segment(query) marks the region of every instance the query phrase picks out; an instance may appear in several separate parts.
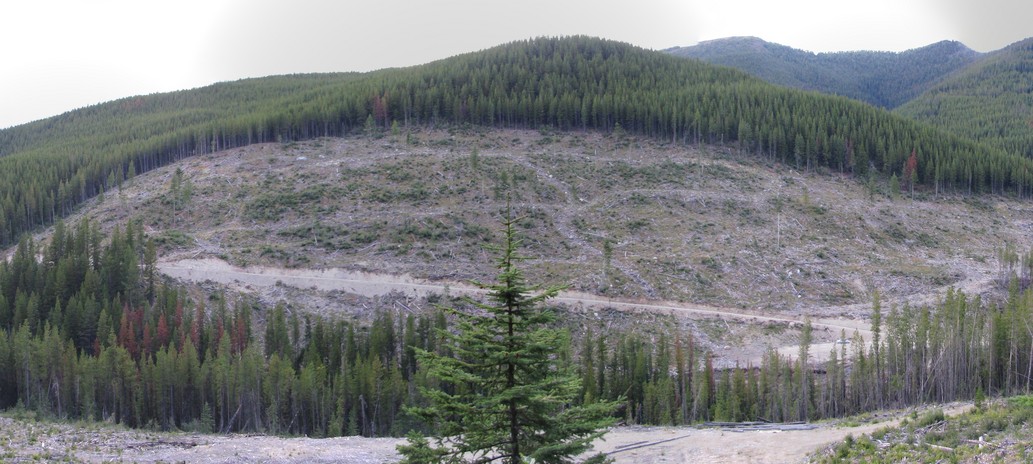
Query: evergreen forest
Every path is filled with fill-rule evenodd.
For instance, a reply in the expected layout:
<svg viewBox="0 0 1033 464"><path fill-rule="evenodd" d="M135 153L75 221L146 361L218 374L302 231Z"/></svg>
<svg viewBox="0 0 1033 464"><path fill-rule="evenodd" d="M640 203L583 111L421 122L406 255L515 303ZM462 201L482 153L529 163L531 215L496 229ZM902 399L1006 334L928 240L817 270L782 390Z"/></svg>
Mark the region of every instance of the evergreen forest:
<svg viewBox="0 0 1033 464"><path fill-rule="evenodd" d="M957 42L944 41L920 48L897 53L860 51L856 52L812 53L753 38L728 38L704 42L694 46L670 48L664 51L675 56L698 59L708 63L736 68L773 84L849 97L891 110L897 114L1006 151L1028 157L1033 156L1033 128L1030 124L1030 112L1033 106L1030 94L1033 57L1033 40L1027 39L990 53L978 53Z"/></svg>
<svg viewBox="0 0 1033 464"><path fill-rule="evenodd" d="M951 76L917 98L900 107L896 113L937 126L956 134L1029 157L1033 157L1033 119L1031 115L1033 109L1033 39L1027 39L995 52Z"/></svg>
<svg viewBox="0 0 1033 464"><path fill-rule="evenodd" d="M222 432L259 432L321 436L356 435L371 436L402 435L411 430L433 434L433 425L406 411L428 405L427 391L454 392L455 385L432 374L420 360L428 355L452 357L440 335L456 322L443 311L409 312L386 308L377 312L369 325L300 315L281 304L266 311L248 300L229 301L220 293L192 299L185 290L156 280L154 241L132 222L103 237L94 223L84 221L71 228L59 221L52 239L45 244L22 238L12 259L0 265L0 408L23 407L53 418L112 421L134 427ZM801 334L800 351L792 358L771 351L760 364L715 370L712 357L689 334L669 327L648 334L556 325L562 336L555 354L557 361L572 366L579 381L575 404L591 404L603 400L619 402L616 418L630 424L687 424L703 421L793 421L840 417L868 411L992 395L1028 394L1033 383L1033 290L1020 288L1028 279L1032 254L1016 255L1007 271L1012 283L1006 300L998 305L951 290L934 306L882 308L877 295L871 307L873 341L846 332L826 363L809 363L812 328L807 321ZM258 318L263 319L265 330L254 332ZM458 299L441 303L467 304Z"/></svg>

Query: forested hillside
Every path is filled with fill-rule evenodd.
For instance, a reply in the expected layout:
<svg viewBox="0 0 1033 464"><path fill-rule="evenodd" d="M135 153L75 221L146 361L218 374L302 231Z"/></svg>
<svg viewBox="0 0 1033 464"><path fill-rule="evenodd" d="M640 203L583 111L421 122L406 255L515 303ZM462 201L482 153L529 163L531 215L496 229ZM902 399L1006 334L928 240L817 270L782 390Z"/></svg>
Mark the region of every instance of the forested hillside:
<svg viewBox="0 0 1033 464"><path fill-rule="evenodd" d="M978 60L981 55L958 42L944 41L900 53L867 51L823 53L814 53L764 41L753 37L733 37L702 42L694 46L670 48L664 51L676 56L698 59L708 63L737 68L772 84L848 97L885 108L893 109L913 99L950 74Z"/></svg>
<svg viewBox="0 0 1033 464"><path fill-rule="evenodd" d="M1008 151L1029 157L1033 156L1033 39L1027 39L993 53L956 75L935 86L929 91L898 109L899 114L941 127L950 132L972 138Z"/></svg>
<svg viewBox="0 0 1033 464"><path fill-rule="evenodd" d="M1033 39L1022 41L990 54L980 54L957 42L946 41L899 53L881 52L845 52L816 54L752 38L729 38L704 42L694 46L668 49L666 53L736 68L774 84L844 96L894 110L898 114L1015 154L1033 156L1033 97L1029 94L1033 84Z"/></svg>
<svg viewBox="0 0 1033 464"><path fill-rule="evenodd" d="M70 230L59 223L50 242L39 244L23 238L12 260L0 262L0 407L22 406L46 417L110 421L137 427L210 431L250 431L328 436L360 434L366 436L400 435L411 429L429 431L434 427L405 412L403 406L427 405L421 391L456 387L430 374L415 355L416 349L448 355L437 333L452 323L443 311L410 312L387 307L376 313L369 327L332 318L307 317L281 306L259 313L248 300L231 301L217 293L190 299L183 290L154 281L154 241L131 223L104 238L93 223L83 221ZM1033 260L1028 252L1008 265L1013 284L1004 305L991 304L952 290L935 306L882 308L876 295L872 307L872 345L854 335L851 342L834 348L825 363L811 365L811 322L805 322L795 360L772 350L759 365L715 370L711 354L696 344L691 334L667 327L654 327L648 334L595 332L588 324L558 350L559 360L578 367L578 402L590 403L601 398L621 401L619 416L629 423L682 424L705 420L805 420L843 416L876 409L1029 391L1033 374L1033 339L1027 329L1033 321L1033 290L1019 291L1019 281L1028 281ZM253 330L252 318L264 317L264 331ZM435 296L434 303L468 304Z"/></svg>
<svg viewBox="0 0 1033 464"><path fill-rule="evenodd" d="M519 42L415 67L362 74L275 77L220 84L201 89L125 99L0 131L0 243L11 244L19 235L65 215L84 200L115 187L126 178L187 156L264 141L288 141L358 131L379 131L392 126L469 124L537 128L623 130L677 143L736 143L741 150L808 169L826 169L868 178L870 173L891 174L935 190L1007 193L1023 197L1033 192L1033 162L850 100L775 87L741 73L609 41L580 37Z"/></svg>

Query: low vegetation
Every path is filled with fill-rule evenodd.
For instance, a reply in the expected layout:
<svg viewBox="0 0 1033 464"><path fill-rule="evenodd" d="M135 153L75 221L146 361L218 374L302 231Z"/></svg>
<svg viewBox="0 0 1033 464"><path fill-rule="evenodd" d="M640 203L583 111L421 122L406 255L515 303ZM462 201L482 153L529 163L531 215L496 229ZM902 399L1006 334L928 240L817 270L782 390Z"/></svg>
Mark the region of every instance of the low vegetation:
<svg viewBox="0 0 1033 464"><path fill-rule="evenodd" d="M823 463L854 462L887 463L905 462L1029 462L1033 457L1033 430L1030 426L1033 415L1033 396L1017 396L978 405L973 411L956 416L946 417L942 410L933 410L904 420L900 427L888 427L867 435L856 437L850 436L844 441L814 455L810 461Z"/></svg>

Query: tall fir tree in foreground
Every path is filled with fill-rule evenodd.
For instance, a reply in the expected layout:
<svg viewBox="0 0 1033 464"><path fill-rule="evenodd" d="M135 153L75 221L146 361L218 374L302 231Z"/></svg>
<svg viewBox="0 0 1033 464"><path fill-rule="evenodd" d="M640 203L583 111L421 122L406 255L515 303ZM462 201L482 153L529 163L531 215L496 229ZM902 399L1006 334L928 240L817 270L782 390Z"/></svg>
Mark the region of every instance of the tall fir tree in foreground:
<svg viewBox="0 0 1033 464"><path fill-rule="evenodd" d="M430 451L424 438L410 436L410 445L398 447L407 462L525 462L560 463L569 462L589 449L592 441L602 436L605 428L613 423L612 416L616 403L606 402L576 405L581 389L580 379L569 364L560 358L568 339L561 330L549 327L555 320L554 313L542 307L544 302L558 294L560 287L551 287L537 293L539 289L528 286L515 263L521 259L516 252L520 241L515 237L514 225L518 220L508 215L503 222L505 237L497 265L499 272L495 283L476 285L488 291L487 304L469 300L471 310L444 308L456 318L455 331L442 331L446 350L437 352L419 351L420 362L445 385L442 389L422 389L431 406L410 410L437 426L438 434Z"/></svg>

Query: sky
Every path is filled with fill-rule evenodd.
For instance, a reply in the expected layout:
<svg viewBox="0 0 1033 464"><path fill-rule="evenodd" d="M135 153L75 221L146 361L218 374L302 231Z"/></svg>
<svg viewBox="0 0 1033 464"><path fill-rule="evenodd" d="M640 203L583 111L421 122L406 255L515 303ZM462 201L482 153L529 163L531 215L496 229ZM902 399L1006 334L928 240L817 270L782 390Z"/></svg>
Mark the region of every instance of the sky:
<svg viewBox="0 0 1033 464"><path fill-rule="evenodd" d="M1033 2L1022 0L887 0L844 1L812 0L334 0L26 0L2 3L0 13L0 129L118 98L199 87L217 82L281 74L370 70L420 64L519 40L543 36L591 35L657 50L731 36L755 36L768 41L815 52L858 50L904 51L944 40L956 40L985 53L1033 36Z"/></svg>

